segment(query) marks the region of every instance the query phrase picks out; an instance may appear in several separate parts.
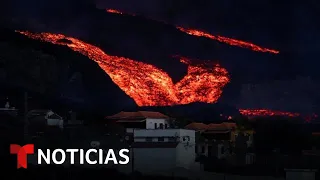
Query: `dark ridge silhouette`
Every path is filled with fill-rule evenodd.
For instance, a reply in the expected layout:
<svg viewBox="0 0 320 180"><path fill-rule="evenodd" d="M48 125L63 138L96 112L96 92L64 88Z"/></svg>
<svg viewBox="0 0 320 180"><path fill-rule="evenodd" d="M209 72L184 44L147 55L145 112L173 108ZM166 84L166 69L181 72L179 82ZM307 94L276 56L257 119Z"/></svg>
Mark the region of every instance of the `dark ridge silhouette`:
<svg viewBox="0 0 320 180"><path fill-rule="evenodd" d="M173 107L144 107L138 108L130 97L124 94L98 66L92 61L78 53L74 52L66 47L38 41L30 39L24 36L7 29L2 29L1 33L6 35L1 37L0 41L4 42L19 50L36 51L35 58L39 55L40 57L44 54L52 56L59 69L67 67L64 72L50 87L44 87L45 91L40 91L36 88L29 88L29 85L25 86L5 78L2 82L7 85L10 90L16 93L16 99L11 101L16 101L19 107L23 107L23 94L24 90L31 91L29 95L33 97L32 101L38 102L34 107L41 106L66 113L68 108L79 109L87 109L87 111L98 113L98 119L102 115L110 115L125 109L136 110L141 109L169 112L169 114L187 117L199 121L218 121L221 119L220 114L226 112L226 114L234 114L236 110L225 105L200 103L195 103ZM71 81L75 74L81 74L81 85L77 91L76 83L67 84ZM69 87L75 90L75 94L82 92L76 96L84 101L78 101L71 96L65 96L69 93L64 91ZM10 68L5 71L10 74ZM39 81L45 83L47 79ZM32 58L27 58L32 62ZM40 62L45 60L40 58ZM19 62L20 58L15 61ZM25 70L28 74L28 69Z"/></svg>
<svg viewBox="0 0 320 180"><path fill-rule="evenodd" d="M234 107L225 104L217 103L213 104L203 103L190 103L192 104L180 105L173 106L155 107L140 107L133 109L125 109L128 111L142 111L140 110L149 111L155 111L160 112L166 114L175 118L177 118L177 120L182 119L187 119L191 121L201 122L206 123L212 123L225 121L227 120L226 116L230 116L239 115L239 111Z"/></svg>
<svg viewBox="0 0 320 180"><path fill-rule="evenodd" d="M73 106L76 105L83 108L99 112L106 110L111 113L117 112L126 106L135 106L134 101L129 97L115 84L111 80L105 72L101 70L99 66L95 62L80 54L74 52L67 47L55 45L30 39L24 36L6 29L2 29L1 34L5 35L1 37L0 41L6 45L7 50L15 50L14 53L10 54L4 58L4 69L2 69L6 75L6 77L0 81L9 89L13 87L20 95L26 90L34 93L34 98L40 101L46 101L48 102L43 104L50 104L55 105L55 103L50 103L50 101L59 102ZM66 83L70 81L73 76L76 72L80 72L83 86L82 89L77 90L83 92L80 97L83 101L83 103L74 102L71 97L63 96ZM43 69L40 75L35 77L36 81L28 80L32 75L30 74L33 68L39 66ZM23 61L28 61L27 66L20 69L14 66L14 64L18 64ZM20 79L14 78L14 73L18 70L20 70ZM20 56L22 52L27 52L30 56ZM53 72L52 76L46 76L48 72ZM34 84L35 81L41 84L39 86ZM53 66L43 66L47 64L53 64ZM8 57L11 56L10 60L5 58ZM20 82L22 78L24 84ZM57 103L55 107L60 107ZM23 101L23 97L19 100Z"/></svg>

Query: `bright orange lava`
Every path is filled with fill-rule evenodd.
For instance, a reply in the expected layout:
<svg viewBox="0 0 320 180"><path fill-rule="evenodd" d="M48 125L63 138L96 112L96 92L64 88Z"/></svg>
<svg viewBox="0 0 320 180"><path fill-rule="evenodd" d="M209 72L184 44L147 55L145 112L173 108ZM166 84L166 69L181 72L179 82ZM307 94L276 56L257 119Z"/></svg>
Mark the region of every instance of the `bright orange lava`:
<svg viewBox="0 0 320 180"><path fill-rule="evenodd" d="M267 52L275 54L278 54L279 52L279 51L261 47L252 43L234 39L226 37L220 36L211 35L211 34L199 30L193 29L188 29L180 27L177 27L177 29L190 35L196 36L210 38L208 39L216 40L220 42L225 43L229 45L241 47L250 49L254 51L263 52Z"/></svg>
<svg viewBox="0 0 320 180"><path fill-rule="evenodd" d="M125 14L115 9L107 9L106 11L110 13L121 14Z"/></svg>
<svg viewBox="0 0 320 180"><path fill-rule="evenodd" d="M217 35L217 36L210 34L206 32L194 29L189 29L177 26L175 27L182 32L186 33L193 36L205 37L210 39L219 41L219 42L228 44L229 45L236 46L253 50L254 51L263 52L267 52L275 54L278 54L279 52L279 51L262 47L259 46L252 43L239 40L221 36ZM130 14L122 12L118 10L112 9L107 9L106 11L110 13L121 14L125 14L133 16L135 16L135 14ZM166 22L160 21L164 23Z"/></svg>
<svg viewBox="0 0 320 180"><path fill-rule="evenodd" d="M301 115L298 113L286 112L270 110L266 109L240 109L239 111L242 115L249 116L281 116L294 117L298 117Z"/></svg>
<svg viewBox="0 0 320 180"><path fill-rule="evenodd" d="M216 102L222 93L222 88L229 82L229 78L227 70L217 65L209 69L199 66L189 65L187 75L177 83L173 84L172 80L167 73L151 65L135 61L127 58L108 55L99 48L74 38L65 36L61 34L43 33L36 33L16 31L31 38L48 42L55 44L68 46L69 48L82 54L95 61L111 78L114 83L115 83L140 106L161 106L181 104L186 104L194 102L201 102L212 103ZM65 39L69 40L71 42L61 41ZM187 60L180 59L184 62L187 62Z"/></svg>
<svg viewBox="0 0 320 180"><path fill-rule="evenodd" d="M313 113L314 114L309 115L306 115L302 116L302 115L298 113L288 112L279 111L264 109L240 109L239 112L243 115L249 117L254 117L271 116L277 116L294 117L300 117L306 121L306 122L310 122L316 118L318 117L318 115Z"/></svg>

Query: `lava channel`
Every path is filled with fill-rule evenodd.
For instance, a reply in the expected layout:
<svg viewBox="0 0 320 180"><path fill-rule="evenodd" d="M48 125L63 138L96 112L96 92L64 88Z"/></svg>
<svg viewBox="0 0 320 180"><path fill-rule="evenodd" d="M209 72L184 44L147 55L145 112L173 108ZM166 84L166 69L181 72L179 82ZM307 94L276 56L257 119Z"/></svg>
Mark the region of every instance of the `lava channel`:
<svg viewBox="0 0 320 180"><path fill-rule="evenodd" d="M304 116L298 113L290 112L279 111L266 109L239 109L240 114L241 114L250 118L258 117L262 117L264 116L268 117L273 116L280 116L293 118L294 117L300 117L306 121L306 122L310 122L316 118L318 117L318 115L313 113L314 114L308 115L304 115Z"/></svg>
<svg viewBox="0 0 320 180"><path fill-rule="evenodd" d="M165 106L181 104L188 104L194 102L201 102L212 103L216 102L222 93L222 89L230 80L227 70L219 66L218 64L210 68L206 68L194 65L188 65L188 71L186 76L178 82L174 84L171 78L168 74L152 65L132 60L124 57L112 56L107 54L99 48L93 45L84 42L78 39L59 34L45 33L33 33L25 31L16 31L31 38L59 45L65 45L73 50L82 54L93 60L111 77L112 81L116 84L140 106Z"/></svg>
<svg viewBox="0 0 320 180"><path fill-rule="evenodd" d="M249 42L244 41L226 37L218 35L213 35L209 33L200 30L184 28L179 26L174 26L180 31L193 36L203 37L218 41L222 43L225 43L232 46L236 46L253 50L253 51L262 52L266 52L274 54L279 54L279 51L277 50L265 48L254 44ZM124 14L132 16L137 16L134 14L125 13L115 9L106 9L107 12L117 14ZM167 24L169 24L163 21L158 21ZM150 19L152 18L147 18Z"/></svg>
<svg viewBox="0 0 320 180"><path fill-rule="evenodd" d="M239 111L242 115L250 117L267 116L281 116L294 117L298 117L301 115L298 113L287 112L279 111L264 109L240 109Z"/></svg>

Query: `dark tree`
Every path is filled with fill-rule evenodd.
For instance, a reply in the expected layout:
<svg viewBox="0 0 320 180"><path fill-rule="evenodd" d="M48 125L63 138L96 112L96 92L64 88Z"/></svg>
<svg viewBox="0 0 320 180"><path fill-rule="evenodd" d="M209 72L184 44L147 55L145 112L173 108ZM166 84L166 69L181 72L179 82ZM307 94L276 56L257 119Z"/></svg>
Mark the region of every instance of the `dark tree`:
<svg viewBox="0 0 320 180"><path fill-rule="evenodd" d="M267 118L261 118L257 119L255 123L254 128L256 132L255 135L254 142L257 152L262 153L267 153L272 151L273 149L278 148L283 152L288 154L295 153L300 153L302 149L308 149L308 144L310 137L307 131L302 124L298 123L294 120L281 117L269 117Z"/></svg>

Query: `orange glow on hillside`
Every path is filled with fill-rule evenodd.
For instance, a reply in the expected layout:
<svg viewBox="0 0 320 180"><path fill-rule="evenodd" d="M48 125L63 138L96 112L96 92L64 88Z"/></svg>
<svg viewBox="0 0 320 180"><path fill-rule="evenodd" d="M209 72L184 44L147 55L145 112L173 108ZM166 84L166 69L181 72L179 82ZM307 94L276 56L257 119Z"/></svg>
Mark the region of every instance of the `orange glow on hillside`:
<svg viewBox="0 0 320 180"><path fill-rule="evenodd" d="M114 9L106 9L106 10L108 13L119 14L125 15L136 16L135 14L124 13L118 10Z"/></svg>
<svg viewBox="0 0 320 180"><path fill-rule="evenodd" d="M249 116L280 116L297 117L301 115L298 113L287 112L277 111L265 109L240 109L239 111L242 115Z"/></svg>
<svg viewBox="0 0 320 180"><path fill-rule="evenodd" d="M111 77L112 81L116 84L140 106L161 106L181 104L186 104L194 102L201 102L212 103L216 102L222 93L222 88L229 82L229 78L227 70L217 65L210 68L206 68L194 65L189 65L187 75L182 79L178 83L174 84L168 74L161 70L151 65L129 59L124 57L112 56L107 54L99 48L93 45L84 42L75 38L65 36L61 34L43 33L36 33L16 31L31 38L59 45L65 45L73 50L82 54L93 60ZM180 59L184 62L187 62L187 60Z"/></svg>
<svg viewBox="0 0 320 180"><path fill-rule="evenodd" d="M289 112L279 111L264 109L241 109L239 110L240 114L241 114L250 118L253 117L272 116L276 116L293 117L299 117L303 118L306 122L310 122L316 118L318 117L318 115L313 113L314 114L308 115L304 115L304 116L298 113Z"/></svg>
<svg viewBox="0 0 320 180"><path fill-rule="evenodd" d="M253 50L254 51L263 52L267 52L275 54L278 54L279 52L279 51L261 47L252 43L234 39L226 37L220 36L216 36L199 30L193 29L188 29L180 27L177 27L177 29L190 35L196 36L210 38L208 39L216 40L220 42L225 43L229 45L236 46Z"/></svg>

